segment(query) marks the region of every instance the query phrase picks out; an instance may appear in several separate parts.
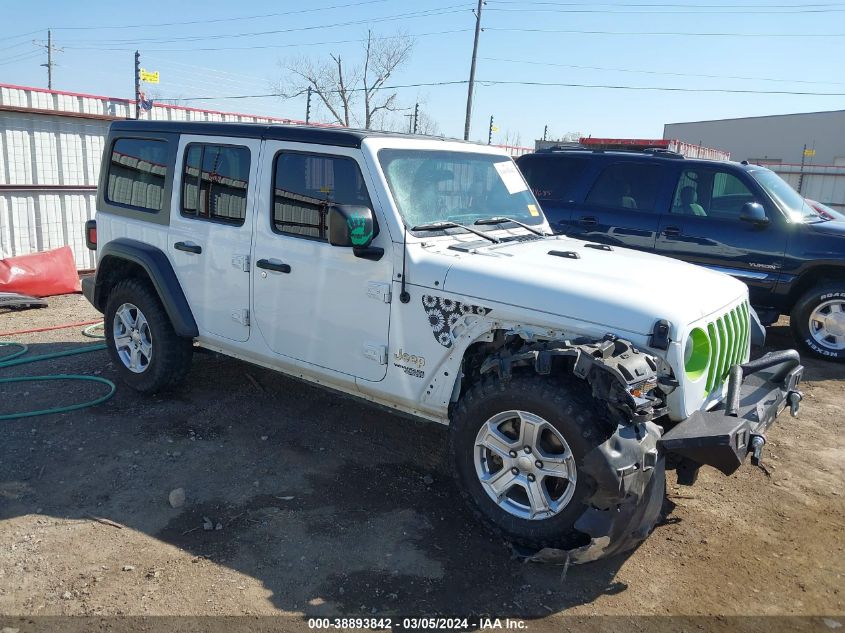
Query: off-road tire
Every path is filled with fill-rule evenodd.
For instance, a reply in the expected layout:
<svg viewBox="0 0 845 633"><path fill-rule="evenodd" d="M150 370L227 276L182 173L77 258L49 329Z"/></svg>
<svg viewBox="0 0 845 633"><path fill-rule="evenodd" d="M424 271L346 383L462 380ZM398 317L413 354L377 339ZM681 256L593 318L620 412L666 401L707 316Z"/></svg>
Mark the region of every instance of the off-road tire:
<svg viewBox="0 0 845 633"><path fill-rule="evenodd" d="M193 348L192 340L177 335L167 314L156 292L150 283L138 278L130 278L119 282L113 287L108 297L104 318L104 326L108 353L122 381L137 391L146 394L156 393L166 387L178 385L186 376L190 368ZM143 372L135 373L125 366L118 354L114 339L113 324L117 310L125 303L132 303L143 313L149 326L153 350L149 364Z"/></svg>
<svg viewBox="0 0 845 633"><path fill-rule="evenodd" d="M818 284L806 292L795 304L790 315L790 326L794 338L804 351L817 358L838 362L845 362L845 350L838 350L830 348L825 348L817 341L813 337L810 330L810 317L813 311L821 304L828 301L838 299L845 302L845 282L839 281L830 281Z"/></svg>
<svg viewBox="0 0 845 633"><path fill-rule="evenodd" d="M608 419L606 408L592 397L589 386L578 379L560 376L545 377L527 374L514 376L508 381L495 377L488 377L471 387L457 403L451 418L449 450L452 468L461 494L473 514L495 534L523 546L539 549L546 547L568 549L585 544L589 539L573 526L587 508L585 502L595 490L595 483L582 467L584 456L607 439L615 427ZM526 411L541 416L558 430L569 445L577 466L577 481L574 494L567 506L554 516L540 520L521 519L503 510L485 492L475 470L474 455L476 436L482 425L495 414L512 409Z"/></svg>

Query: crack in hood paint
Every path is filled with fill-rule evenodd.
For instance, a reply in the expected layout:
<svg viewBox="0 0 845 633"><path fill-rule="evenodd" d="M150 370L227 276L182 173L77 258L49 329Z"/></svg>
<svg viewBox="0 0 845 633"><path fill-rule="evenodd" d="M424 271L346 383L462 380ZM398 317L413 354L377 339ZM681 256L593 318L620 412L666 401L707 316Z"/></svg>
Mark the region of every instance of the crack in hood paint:
<svg viewBox="0 0 845 633"><path fill-rule="evenodd" d="M445 263L440 257L447 256L450 264L442 285L445 291L476 298L480 301L492 301L600 325L611 331L622 330L648 336L657 319L667 319L676 326L683 326L716 312L747 295L747 286L729 276L678 260L618 247L608 251L587 247L585 242L568 238L549 239L481 247L471 252L459 252L447 249L454 241L431 244L422 250L419 264L428 269L435 262L424 262L428 258L436 258L441 266ZM568 251L578 254L578 259L551 255L549 251Z"/></svg>

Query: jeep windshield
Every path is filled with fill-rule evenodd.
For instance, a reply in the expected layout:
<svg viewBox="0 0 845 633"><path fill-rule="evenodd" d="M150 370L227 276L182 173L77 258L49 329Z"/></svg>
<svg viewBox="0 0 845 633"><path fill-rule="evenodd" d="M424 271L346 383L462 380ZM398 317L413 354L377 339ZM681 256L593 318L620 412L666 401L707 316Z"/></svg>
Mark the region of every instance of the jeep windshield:
<svg viewBox="0 0 845 633"><path fill-rule="evenodd" d="M512 160L508 157L490 154L434 150L382 149L377 155L397 207L408 228L444 223L442 228L450 228L446 223L472 225L479 221L498 218L503 221L491 225L494 229L508 223L503 218L528 225L540 225L544 221L539 205Z"/></svg>
<svg viewBox="0 0 845 633"><path fill-rule="evenodd" d="M771 197L786 211L793 222L802 222L821 219L815 210L806 202L804 198L779 176L768 169L752 170L752 175Z"/></svg>

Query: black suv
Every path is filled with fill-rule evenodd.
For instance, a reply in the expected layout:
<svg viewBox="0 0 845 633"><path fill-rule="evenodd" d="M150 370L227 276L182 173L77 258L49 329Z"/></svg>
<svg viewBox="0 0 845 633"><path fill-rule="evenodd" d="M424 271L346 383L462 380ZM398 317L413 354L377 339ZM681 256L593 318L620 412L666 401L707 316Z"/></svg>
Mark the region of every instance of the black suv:
<svg viewBox="0 0 845 633"><path fill-rule="evenodd" d="M765 325L774 323L781 314L789 314L794 337L808 352L827 359L845 361L845 222L824 220L790 186L771 170L752 164L687 158L665 150L623 151L554 148L523 156L517 161L555 232L586 240L653 252L699 264L741 279L749 286L751 301Z"/></svg>

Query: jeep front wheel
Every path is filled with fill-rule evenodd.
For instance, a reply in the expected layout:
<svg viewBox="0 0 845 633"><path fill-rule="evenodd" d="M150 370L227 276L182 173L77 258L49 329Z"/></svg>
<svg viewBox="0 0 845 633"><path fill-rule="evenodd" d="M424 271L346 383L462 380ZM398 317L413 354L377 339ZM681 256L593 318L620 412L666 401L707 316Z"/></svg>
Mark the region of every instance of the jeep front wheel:
<svg viewBox="0 0 845 633"><path fill-rule="evenodd" d="M169 385L177 384L184 378L190 367L192 352L192 341L176 335L169 318L155 291L140 279L128 279L118 283L110 292L106 306L104 323L108 352L123 381L136 390L143 393L154 393Z"/></svg>
<svg viewBox="0 0 845 633"><path fill-rule="evenodd" d="M581 469L585 455L605 441L612 433L606 414L591 396L587 385L573 379L549 378L528 375L514 377L507 381L491 378L476 384L459 401L451 422L450 453L460 489L473 511L488 527L512 541L531 547L572 548L583 544L589 539L574 526L586 509L585 502L595 488L592 478Z"/></svg>
<svg viewBox="0 0 845 633"><path fill-rule="evenodd" d="M795 305L790 316L790 324L795 338L805 350L819 358L841 362L845 361L845 282L831 282L816 286L803 295Z"/></svg>

